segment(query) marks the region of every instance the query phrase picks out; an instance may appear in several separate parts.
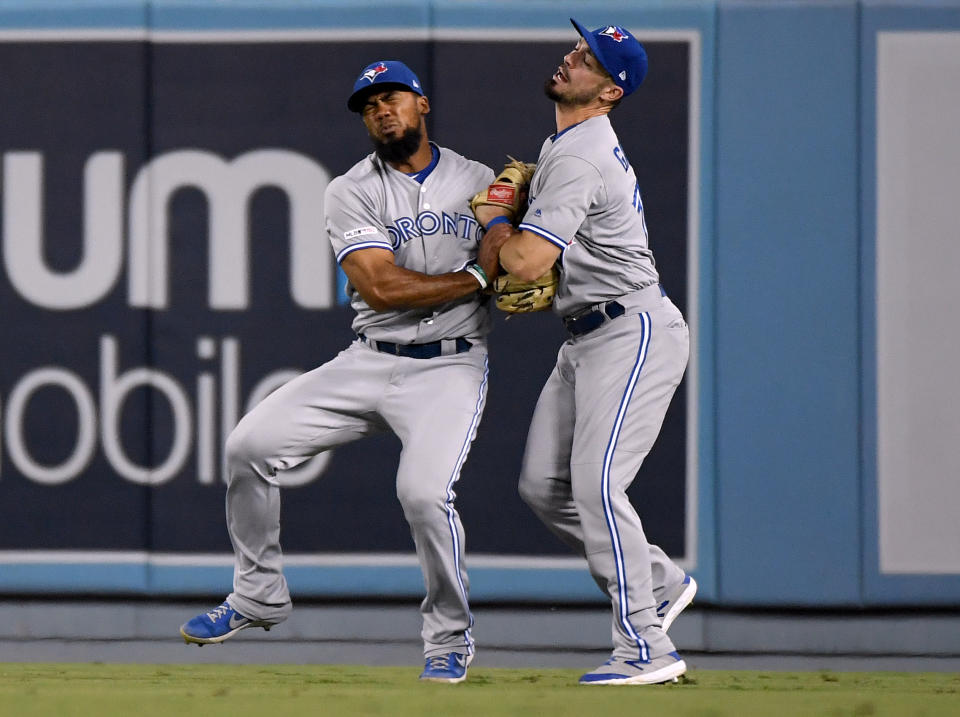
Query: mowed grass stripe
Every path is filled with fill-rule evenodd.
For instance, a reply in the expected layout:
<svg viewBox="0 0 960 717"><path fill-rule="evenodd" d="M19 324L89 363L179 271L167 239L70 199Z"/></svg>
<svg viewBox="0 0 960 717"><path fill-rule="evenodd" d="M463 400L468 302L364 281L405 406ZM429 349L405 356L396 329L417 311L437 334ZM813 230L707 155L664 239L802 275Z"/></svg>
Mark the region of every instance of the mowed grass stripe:
<svg viewBox="0 0 960 717"><path fill-rule="evenodd" d="M0 663L0 715L114 716L150 717L188 714L240 717L280 717L306 715L379 715L428 717L447 715L514 715L551 717L637 714L710 717L753 715L791 716L960 715L960 673L696 671L677 685L600 687L576 685L579 670L471 668L467 682L457 685L419 683L419 668L314 665L157 665Z"/></svg>

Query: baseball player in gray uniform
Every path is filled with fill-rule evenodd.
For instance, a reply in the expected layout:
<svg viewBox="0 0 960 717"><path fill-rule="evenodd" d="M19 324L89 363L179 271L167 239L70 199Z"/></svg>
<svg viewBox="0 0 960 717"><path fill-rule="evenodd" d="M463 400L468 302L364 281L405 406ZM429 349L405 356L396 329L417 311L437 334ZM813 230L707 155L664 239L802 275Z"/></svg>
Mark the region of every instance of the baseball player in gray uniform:
<svg viewBox="0 0 960 717"><path fill-rule="evenodd" d="M606 115L642 82L648 64L643 46L624 28L610 25L591 31L571 19L581 38L546 84L545 91L555 104L557 132L544 142L530 187L527 211L515 230L497 207L482 207L477 211L490 239L482 251L496 251L503 268L521 279L534 280L559 261L560 277L554 304L570 335L559 351L557 363L540 396L529 431L520 480L520 495L553 532L587 559L591 575L612 600L614 649L609 661L579 678L582 684L653 684L676 680L687 668L665 631L692 599L697 585L657 547L647 542L640 520L626 493L659 433L668 405L684 373L689 349L688 327L661 287L649 244L637 178Z"/></svg>
<svg viewBox="0 0 960 717"><path fill-rule="evenodd" d="M431 107L415 74L400 61L378 61L363 69L346 104L360 115L377 150L328 185L325 196L326 232L348 281L357 339L331 361L295 379L271 394L241 420L225 444L229 476L226 501L227 523L236 558L234 590L220 606L185 623L180 630L187 643L219 643L245 628L275 626L291 613L291 599L282 571L280 541L280 492L284 472L319 453L378 432L393 431L403 443L395 487L412 534L427 590L421 606L425 664L421 680L462 682L474 652L464 553L464 533L454 502L454 490L477 430L487 395L488 368L486 338L491 325L488 304L479 294L497 265L482 266L475 260L483 231L469 210L469 197L492 182L493 170L428 141L424 119Z"/></svg>

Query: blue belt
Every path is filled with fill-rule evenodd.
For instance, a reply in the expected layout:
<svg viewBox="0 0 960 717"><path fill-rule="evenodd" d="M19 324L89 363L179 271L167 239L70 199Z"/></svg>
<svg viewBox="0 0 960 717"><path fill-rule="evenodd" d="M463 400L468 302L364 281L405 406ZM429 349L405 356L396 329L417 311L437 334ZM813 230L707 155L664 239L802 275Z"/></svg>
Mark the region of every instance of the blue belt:
<svg viewBox="0 0 960 717"><path fill-rule="evenodd" d="M599 328L605 321L621 317L625 312L625 308L619 301L613 300L603 304L588 312L575 316L563 318L563 322L568 332L574 336L580 336ZM661 296L667 296L661 284L658 286Z"/></svg>
<svg viewBox="0 0 960 717"><path fill-rule="evenodd" d="M406 345L368 339L362 334L358 337L376 351L403 357L422 359L434 358L443 355L443 341L438 341L420 344L410 344ZM470 350L472 346L471 342L464 338L457 338L454 345L455 351L447 353L462 353Z"/></svg>
<svg viewBox="0 0 960 717"><path fill-rule="evenodd" d="M602 307L576 317L564 318L564 324L568 332L574 336L579 336L590 332L602 325L608 319L614 319L625 314L625 308L617 300L605 303Z"/></svg>

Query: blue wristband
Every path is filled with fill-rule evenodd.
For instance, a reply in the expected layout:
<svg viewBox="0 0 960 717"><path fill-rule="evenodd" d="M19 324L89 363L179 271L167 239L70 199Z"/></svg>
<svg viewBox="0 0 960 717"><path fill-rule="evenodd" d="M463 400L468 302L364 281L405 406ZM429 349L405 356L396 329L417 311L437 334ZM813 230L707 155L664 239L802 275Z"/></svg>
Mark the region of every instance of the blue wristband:
<svg viewBox="0 0 960 717"><path fill-rule="evenodd" d="M488 223L486 227L488 231L494 226L498 224L503 223L512 224L511 220L507 217L502 215L492 218Z"/></svg>

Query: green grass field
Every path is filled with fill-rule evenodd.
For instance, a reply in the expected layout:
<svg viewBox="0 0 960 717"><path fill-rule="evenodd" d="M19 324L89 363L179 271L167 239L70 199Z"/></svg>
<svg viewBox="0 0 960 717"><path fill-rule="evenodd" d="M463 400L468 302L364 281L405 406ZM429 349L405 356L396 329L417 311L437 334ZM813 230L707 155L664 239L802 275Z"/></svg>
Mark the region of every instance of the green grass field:
<svg viewBox="0 0 960 717"><path fill-rule="evenodd" d="M285 717L289 715L376 715L438 717L445 715L600 716L650 715L657 717L768 715L775 716L960 715L960 673L884 673L716 671L699 670L677 685L590 687L576 685L579 670L559 670L472 668L467 682L457 685L419 683L417 668L330 666L43 664L0 663L0 715L102 716L169 717L186 714L239 717Z"/></svg>

